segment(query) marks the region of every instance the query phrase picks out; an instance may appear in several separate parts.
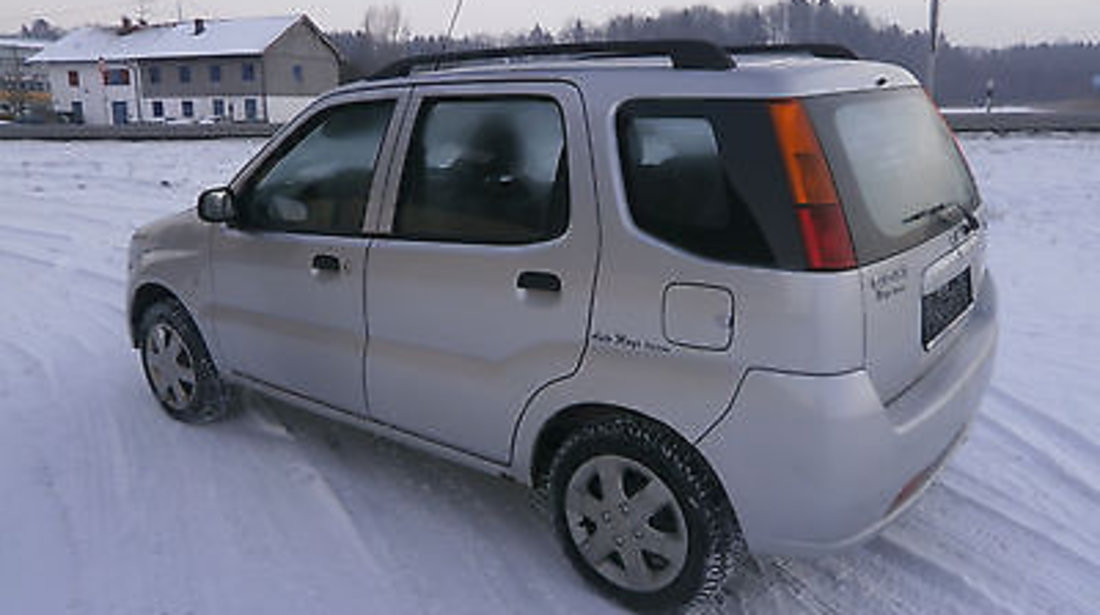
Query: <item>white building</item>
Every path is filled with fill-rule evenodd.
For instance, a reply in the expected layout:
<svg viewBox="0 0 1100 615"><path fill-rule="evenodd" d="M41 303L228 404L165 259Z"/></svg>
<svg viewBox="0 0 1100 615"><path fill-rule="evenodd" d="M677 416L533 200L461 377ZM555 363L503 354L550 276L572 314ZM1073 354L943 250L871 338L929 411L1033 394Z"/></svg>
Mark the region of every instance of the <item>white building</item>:
<svg viewBox="0 0 1100 615"><path fill-rule="evenodd" d="M89 124L119 124L138 122L250 121L284 123L317 95L338 85L338 51L305 15L224 20L196 20L171 24L149 26L124 20L120 28L90 27L76 30L39 52L29 60L47 67L55 111L73 114Z"/></svg>

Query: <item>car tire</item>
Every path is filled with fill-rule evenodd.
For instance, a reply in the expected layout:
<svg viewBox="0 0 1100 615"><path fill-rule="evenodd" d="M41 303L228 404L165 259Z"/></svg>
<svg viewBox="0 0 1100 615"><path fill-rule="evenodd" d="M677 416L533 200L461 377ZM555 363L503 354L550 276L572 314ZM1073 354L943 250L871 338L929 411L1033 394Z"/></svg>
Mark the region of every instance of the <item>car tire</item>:
<svg viewBox="0 0 1100 615"><path fill-rule="evenodd" d="M627 417L587 424L570 435L556 452L549 474L549 500L555 530L570 561L583 576L613 598L634 609L661 610L705 602L720 592L734 562L734 549L741 546L740 534L730 505L714 473L694 448L662 426Z"/></svg>
<svg viewBox="0 0 1100 615"><path fill-rule="evenodd" d="M204 424L224 419L232 413L226 388L218 375L216 368L198 329L184 307L178 301L166 299L157 302L145 310L140 321L139 335L142 364L147 381L154 395L167 414L174 419L188 424Z"/></svg>

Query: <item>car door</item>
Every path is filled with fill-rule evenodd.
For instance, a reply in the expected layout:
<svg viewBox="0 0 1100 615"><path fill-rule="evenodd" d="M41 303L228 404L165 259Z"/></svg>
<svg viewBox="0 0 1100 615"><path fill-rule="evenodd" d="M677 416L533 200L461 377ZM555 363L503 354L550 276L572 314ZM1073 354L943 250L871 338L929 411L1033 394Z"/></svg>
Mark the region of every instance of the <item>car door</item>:
<svg viewBox="0 0 1100 615"><path fill-rule="evenodd" d="M598 232L592 174L579 94L568 84L526 84L420 87L414 91L398 151L407 153L394 163L401 174L392 184L368 260L366 301L370 334L365 371L372 419L492 461L507 461L514 427L528 400L542 387L577 370L585 344L597 252Z"/></svg>
<svg viewBox="0 0 1100 615"><path fill-rule="evenodd" d="M363 297L363 277L369 241L362 229L372 196L381 194L382 181L373 181L376 169L385 168L387 135L399 101L397 94L377 94L365 100L335 102L310 114L245 172L233 185L237 222L214 229L212 240L212 314L225 362L238 377L349 413L364 413L363 356L366 340Z"/></svg>

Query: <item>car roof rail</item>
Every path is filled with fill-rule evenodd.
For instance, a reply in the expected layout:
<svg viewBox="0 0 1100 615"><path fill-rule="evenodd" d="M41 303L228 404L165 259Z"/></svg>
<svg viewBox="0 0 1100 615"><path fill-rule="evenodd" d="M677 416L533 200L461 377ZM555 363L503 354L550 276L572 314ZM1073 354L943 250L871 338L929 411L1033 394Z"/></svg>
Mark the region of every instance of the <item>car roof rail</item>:
<svg viewBox="0 0 1100 615"><path fill-rule="evenodd" d="M796 43L792 44L770 44L735 46L724 48L729 53L735 55L762 54L808 54L818 58L858 60L859 56L849 48L840 44L822 43Z"/></svg>
<svg viewBox="0 0 1100 615"><path fill-rule="evenodd" d="M538 57L557 57L576 56L584 59L668 57L674 69L729 70L736 66L728 51L711 42L688 39L658 39L652 40L606 41L529 46L518 46L458 51L412 56L397 61L372 74L368 79L373 80L408 76L419 66L437 70L440 66L476 62L484 60L502 60Z"/></svg>

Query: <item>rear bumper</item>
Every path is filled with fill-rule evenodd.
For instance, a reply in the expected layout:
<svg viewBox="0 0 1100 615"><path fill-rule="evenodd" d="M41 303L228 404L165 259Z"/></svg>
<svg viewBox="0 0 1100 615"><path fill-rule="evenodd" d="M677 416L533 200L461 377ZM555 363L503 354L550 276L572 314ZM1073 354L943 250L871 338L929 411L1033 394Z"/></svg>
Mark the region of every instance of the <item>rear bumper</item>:
<svg viewBox="0 0 1100 615"><path fill-rule="evenodd" d="M697 444L726 487L750 550L765 553L800 555L826 553L854 545L874 536L913 503L963 439L991 377L997 340L995 297L991 276L987 278L964 334L934 368L888 405L882 403L867 374L862 370L836 375L804 375L754 369L744 378L731 411Z"/></svg>

